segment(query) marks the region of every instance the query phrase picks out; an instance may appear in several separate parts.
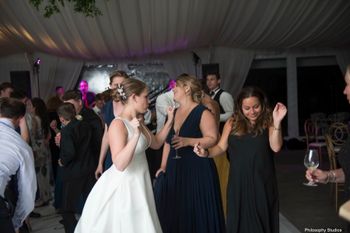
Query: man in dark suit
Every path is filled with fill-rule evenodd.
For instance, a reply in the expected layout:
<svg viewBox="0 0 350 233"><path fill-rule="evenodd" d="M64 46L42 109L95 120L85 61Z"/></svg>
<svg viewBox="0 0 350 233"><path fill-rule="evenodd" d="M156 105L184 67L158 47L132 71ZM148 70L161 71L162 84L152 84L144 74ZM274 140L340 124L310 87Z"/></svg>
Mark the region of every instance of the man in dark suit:
<svg viewBox="0 0 350 233"><path fill-rule="evenodd" d="M77 120L73 104L69 103L64 103L57 109L57 113L62 124L64 126L61 131L60 152L59 164L62 168L63 192L62 214L64 227L66 233L73 233L77 222L74 214L78 212L77 207L81 195L85 201L96 180L94 176L95 166L95 159L92 153L92 130L89 124L82 120Z"/></svg>
<svg viewBox="0 0 350 233"><path fill-rule="evenodd" d="M104 129L101 119L92 109L85 108L83 104L81 92L77 90L71 90L64 93L63 100L66 104L67 102L73 104L75 109L76 113L82 117L82 121L87 122L90 126L92 129L92 153L95 159L96 168L98 164L99 156Z"/></svg>

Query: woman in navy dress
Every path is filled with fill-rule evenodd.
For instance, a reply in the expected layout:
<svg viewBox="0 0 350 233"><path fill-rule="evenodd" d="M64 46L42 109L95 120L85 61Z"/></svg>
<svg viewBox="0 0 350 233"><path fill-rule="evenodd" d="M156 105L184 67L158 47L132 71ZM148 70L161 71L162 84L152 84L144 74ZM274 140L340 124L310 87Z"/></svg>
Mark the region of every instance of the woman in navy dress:
<svg viewBox="0 0 350 233"><path fill-rule="evenodd" d="M249 232L260 233L275 233L279 232L279 212L277 182L275 174L274 157L274 153L280 150L283 142L281 130L281 121L286 116L287 108L281 103L277 103L271 114L265 94L259 89L255 87L246 87L238 95L234 117L228 120L225 125L222 135L217 145L206 151L199 145L195 145L195 152L202 156L207 156L211 157L216 156L229 149L230 163L230 169L227 193L227 232L232 233L245 233Z"/></svg>
<svg viewBox="0 0 350 233"><path fill-rule="evenodd" d="M180 75L176 81L176 87L173 89L174 93L174 100L179 104L179 108L175 111L174 124L166 140L164 147L161 167L156 174L155 196L158 214L161 224L164 233L186 233L190 232L213 233L220 233L225 232L225 226L218 177L214 161L210 158L205 158L197 156L193 151L193 147L196 143L200 143L204 148L208 148L216 143L218 132L214 116L203 105L199 104L201 99L201 85L199 80L192 76L186 75ZM180 158L176 159L176 152Z"/></svg>

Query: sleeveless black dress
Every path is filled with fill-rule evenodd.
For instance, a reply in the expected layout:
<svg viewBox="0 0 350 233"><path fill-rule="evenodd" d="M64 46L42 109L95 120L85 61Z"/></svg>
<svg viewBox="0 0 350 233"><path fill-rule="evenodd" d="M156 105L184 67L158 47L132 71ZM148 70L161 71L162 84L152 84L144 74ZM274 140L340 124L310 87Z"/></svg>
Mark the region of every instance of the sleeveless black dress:
<svg viewBox="0 0 350 233"><path fill-rule="evenodd" d="M277 183L275 173L274 156L274 152L270 149L268 133L268 128L261 135L255 136L249 134L241 136L231 135L229 138L230 172L228 184L228 191L227 196L228 200L227 217L227 232L232 233L274 233L279 232L279 209Z"/></svg>
<svg viewBox="0 0 350 233"><path fill-rule="evenodd" d="M160 174L156 180L154 192L159 219L164 233L221 233L225 232L225 225L220 192L219 181L214 161L210 158L202 158L196 155L193 151L193 147L189 146L178 149L178 155L183 158L177 159L172 159L175 155L175 150L171 147L167 162L166 173ZM197 138L201 138L202 136L199 126L201 117L203 112L206 108L202 105L197 105L191 112L185 120L179 132L179 136L184 137ZM169 133L166 140L171 146L171 140L174 134L173 128Z"/></svg>

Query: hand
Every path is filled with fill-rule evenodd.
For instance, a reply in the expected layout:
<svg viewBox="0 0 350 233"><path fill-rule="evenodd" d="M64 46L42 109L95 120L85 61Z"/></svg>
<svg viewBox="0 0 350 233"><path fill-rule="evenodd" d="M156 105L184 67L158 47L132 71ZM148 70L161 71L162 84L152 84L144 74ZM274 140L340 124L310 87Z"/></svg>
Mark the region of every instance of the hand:
<svg viewBox="0 0 350 233"><path fill-rule="evenodd" d="M206 150L202 147L201 147L200 143L196 143L193 150L195 154L196 153L199 157L208 157L208 155L209 155L207 150Z"/></svg>
<svg viewBox="0 0 350 233"><path fill-rule="evenodd" d="M130 121L131 125L134 130L135 135L139 135L140 133L140 128L139 130L140 122L136 117L134 118Z"/></svg>
<svg viewBox="0 0 350 233"><path fill-rule="evenodd" d="M172 147L175 147L173 148L177 149L181 148L187 145L186 142L186 138L182 137L177 136L179 135L174 135L171 142Z"/></svg>
<svg viewBox="0 0 350 233"><path fill-rule="evenodd" d="M57 133L55 137L55 143L59 148L60 144L61 138L61 133Z"/></svg>
<svg viewBox="0 0 350 233"><path fill-rule="evenodd" d="M103 172L103 165L102 164L98 164L98 166L96 170L95 171L95 176L96 180L98 180L102 174Z"/></svg>
<svg viewBox="0 0 350 233"><path fill-rule="evenodd" d="M167 113L168 121L172 122L174 117L175 108L175 104L174 106L169 106L167 109Z"/></svg>
<svg viewBox="0 0 350 233"><path fill-rule="evenodd" d="M285 116L287 112L287 109L285 105L279 102L278 102L275 107L273 111L273 118L274 124L276 121L276 124L280 124L280 123ZM276 128L276 125L275 126Z"/></svg>
<svg viewBox="0 0 350 233"><path fill-rule="evenodd" d="M57 121L56 120L52 120L50 123L50 128L55 131L57 130Z"/></svg>
<svg viewBox="0 0 350 233"><path fill-rule="evenodd" d="M65 166L63 165L61 159L58 159L58 165L61 167Z"/></svg>
<svg viewBox="0 0 350 233"><path fill-rule="evenodd" d="M307 171L306 169L305 177L310 181L316 182L319 183L326 183L327 177L327 172L319 169L314 170L308 169Z"/></svg>
<svg viewBox="0 0 350 233"><path fill-rule="evenodd" d="M138 119L140 123L144 124L144 119L145 121L144 116L144 114L140 113L141 114L137 114L137 119Z"/></svg>
<svg viewBox="0 0 350 233"><path fill-rule="evenodd" d="M165 169L161 168L159 168L155 175L156 179L158 177L161 172L165 173Z"/></svg>

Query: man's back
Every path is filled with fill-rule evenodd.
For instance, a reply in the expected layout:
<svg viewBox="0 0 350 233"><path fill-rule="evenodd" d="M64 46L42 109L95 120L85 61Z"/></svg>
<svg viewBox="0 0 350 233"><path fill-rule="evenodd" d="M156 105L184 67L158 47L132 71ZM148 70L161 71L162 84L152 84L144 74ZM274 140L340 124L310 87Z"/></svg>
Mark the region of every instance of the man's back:
<svg viewBox="0 0 350 233"><path fill-rule="evenodd" d="M18 198L15 211L12 219L15 229L22 225L22 222L34 208L35 195L36 191L36 178L32 151L29 146L14 129L10 122L0 118L0 149L1 153L0 160L0 196L4 197L6 187L12 176L15 175L17 180Z"/></svg>
<svg viewBox="0 0 350 233"><path fill-rule="evenodd" d="M63 165L64 174L62 179L71 178L78 178L94 172L94 170L96 167L95 162L95 158L93 154L92 148L93 148L92 142L93 138L91 126L85 121L72 120L68 125L61 130L60 158Z"/></svg>
<svg viewBox="0 0 350 233"><path fill-rule="evenodd" d="M156 107L157 127L157 132L161 131L160 130L164 125L166 120L167 114L167 108L174 105L175 103L173 99L173 97L174 95L172 90L170 90L158 96L156 100Z"/></svg>
<svg viewBox="0 0 350 233"><path fill-rule="evenodd" d="M100 117L91 109L83 108L81 112L80 113L82 117L82 121L86 122L90 125L92 132L92 139L91 144L92 142L92 146L91 148L93 152L93 156L95 157L95 167L97 167L99 156L101 145L104 129L102 121Z"/></svg>

